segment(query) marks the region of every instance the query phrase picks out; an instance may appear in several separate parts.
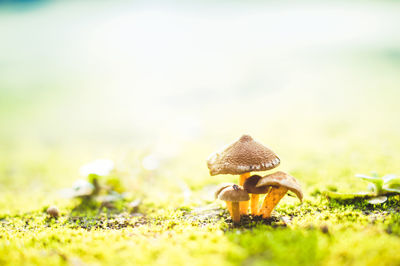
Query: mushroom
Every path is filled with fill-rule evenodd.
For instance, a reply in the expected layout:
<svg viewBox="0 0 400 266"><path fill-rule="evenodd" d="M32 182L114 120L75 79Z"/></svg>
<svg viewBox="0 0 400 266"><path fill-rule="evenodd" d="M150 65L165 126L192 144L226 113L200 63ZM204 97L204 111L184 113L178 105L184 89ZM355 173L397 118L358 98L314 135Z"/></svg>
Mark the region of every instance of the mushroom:
<svg viewBox="0 0 400 266"><path fill-rule="evenodd" d="M218 197L221 191L230 186L232 186L235 184L233 183L223 183L221 184L220 184L214 194L215 199L218 199ZM226 206L231 216L232 216L232 206L231 202L226 201Z"/></svg>
<svg viewBox="0 0 400 266"><path fill-rule="evenodd" d="M51 206L47 208L46 213L52 218L57 218L59 215L59 211L57 207L55 206Z"/></svg>
<svg viewBox="0 0 400 266"><path fill-rule="evenodd" d="M295 193L298 198L302 201L303 197L302 191L300 185L295 178L284 172L278 170L278 172L264 176L258 182L256 186L260 188L265 187L271 187L268 194L265 198L261 208L261 212L263 216L263 218L267 218L271 216L272 211L279 202L287 192L289 190Z"/></svg>
<svg viewBox="0 0 400 266"><path fill-rule="evenodd" d="M239 223L240 221L240 213L239 202L245 201L249 201L249 196L247 192L242 187L235 184L234 185L226 187L219 193L218 198L219 199L230 203L232 206L231 216L234 223Z"/></svg>
<svg viewBox="0 0 400 266"><path fill-rule="evenodd" d="M256 186L259 181L262 177L258 175L254 175L246 179L246 180L243 185L244 189L249 193L251 193L251 210L253 215L259 215L259 205L258 207L259 199L259 195L268 193L268 192L270 188L269 186L264 186L258 187Z"/></svg>
<svg viewBox="0 0 400 266"><path fill-rule="evenodd" d="M247 135L243 135L239 140L229 145L221 150L210 155L207 161L207 164L210 171L210 175L227 174L240 175L239 185L243 185L246 179L250 177L250 172L255 171L263 171L272 169L278 166L280 162L280 160L276 154L268 148L261 144L253 140L251 136ZM240 214L247 214L248 206L248 202L242 202L240 208ZM258 197L255 195L254 200Z"/></svg>

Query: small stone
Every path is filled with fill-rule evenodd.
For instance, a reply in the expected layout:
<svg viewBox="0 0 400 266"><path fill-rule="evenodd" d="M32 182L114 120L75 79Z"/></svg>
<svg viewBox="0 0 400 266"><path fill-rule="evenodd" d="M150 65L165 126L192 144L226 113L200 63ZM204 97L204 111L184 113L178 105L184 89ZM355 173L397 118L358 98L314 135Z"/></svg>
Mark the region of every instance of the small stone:
<svg viewBox="0 0 400 266"><path fill-rule="evenodd" d="M329 234L329 229L327 225L321 225L320 229L322 233L327 234Z"/></svg>
<svg viewBox="0 0 400 266"><path fill-rule="evenodd" d="M367 200L367 202L374 205L377 204L381 204L387 201L387 197L385 196L378 196Z"/></svg>
<svg viewBox="0 0 400 266"><path fill-rule="evenodd" d="M55 206L50 206L46 211L46 212L49 216L53 218L57 218L59 215L59 211L57 207Z"/></svg>

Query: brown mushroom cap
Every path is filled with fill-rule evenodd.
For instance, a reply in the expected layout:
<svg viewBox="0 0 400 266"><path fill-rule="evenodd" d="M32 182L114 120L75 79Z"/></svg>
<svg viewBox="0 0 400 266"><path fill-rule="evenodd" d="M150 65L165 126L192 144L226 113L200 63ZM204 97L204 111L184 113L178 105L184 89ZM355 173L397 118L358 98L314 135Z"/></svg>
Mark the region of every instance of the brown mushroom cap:
<svg viewBox="0 0 400 266"><path fill-rule="evenodd" d="M279 186L284 187L291 191L295 193L298 198L302 201L303 195L300 184L298 182L295 178L284 172L280 171L277 172L272 174L270 174L265 176L259 180L256 186L256 187L273 186Z"/></svg>
<svg viewBox="0 0 400 266"><path fill-rule="evenodd" d="M265 194L268 192L269 188L269 186L264 186L258 187L256 186L259 181L262 177L258 175L254 175L245 180L245 181L243 185L244 189L249 193L254 194Z"/></svg>
<svg viewBox="0 0 400 266"><path fill-rule="evenodd" d="M234 185L227 187L221 191L218 197L218 199L225 201L238 202L243 201L247 201L250 199L248 194L242 187L235 184Z"/></svg>
<svg viewBox="0 0 400 266"><path fill-rule="evenodd" d="M52 217L57 218L59 215L59 209L55 206L50 206L46 211L49 216Z"/></svg>
<svg viewBox="0 0 400 266"><path fill-rule="evenodd" d="M232 186L235 184L233 183L223 183L221 184L220 184L214 194L215 199L217 199L221 191L226 188L230 186Z"/></svg>
<svg viewBox="0 0 400 266"><path fill-rule="evenodd" d="M211 175L226 174L241 174L254 171L263 171L272 169L279 165L280 160L276 154L268 148L261 144L253 140L251 136L247 135L243 135L240 139L219 152L211 154L207 162L208 167Z"/></svg>

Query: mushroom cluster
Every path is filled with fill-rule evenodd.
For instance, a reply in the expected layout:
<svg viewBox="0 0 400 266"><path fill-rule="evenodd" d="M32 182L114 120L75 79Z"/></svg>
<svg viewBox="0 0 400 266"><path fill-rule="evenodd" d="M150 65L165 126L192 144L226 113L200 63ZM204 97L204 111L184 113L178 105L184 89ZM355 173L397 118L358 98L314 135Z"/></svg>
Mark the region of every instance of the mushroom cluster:
<svg viewBox="0 0 400 266"><path fill-rule="evenodd" d="M280 159L272 150L257 142L250 135L243 135L239 140L229 145L218 152L211 154L207 161L208 167L212 176L220 174L225 174L240 175L239 180L239 185L228 183L221 184L215 193L215 197L226 202L227 208L232 216L232 220L236 223L240 221L240 215L244 215L248 214L249 202L252 215L262 215L264 219L270 217L272 211L281 199L289 190L295 193L298 198L302 201L303 196L300 185L295 178L281 171L264 176L255 175L251 176L251 172L258 171L264 171L272 169L276 167L280 164ZM267 194L262 205L261 209L259 209L259 194Z"/></svg>

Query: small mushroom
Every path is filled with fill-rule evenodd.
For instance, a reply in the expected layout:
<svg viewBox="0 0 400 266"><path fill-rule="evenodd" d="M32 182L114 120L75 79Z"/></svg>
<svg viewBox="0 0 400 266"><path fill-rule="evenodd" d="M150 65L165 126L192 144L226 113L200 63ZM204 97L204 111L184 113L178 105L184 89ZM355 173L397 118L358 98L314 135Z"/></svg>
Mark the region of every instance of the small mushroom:
<svg viewBox="0 0 400 266"><path fill-rule="evenodd" d="M240 215L239 202L245 201L249 201L249 196L247 192L242 187L235 184L234 185L227 187L220 192L218 197L219 199L227 202L231 202L232 206L232 211L231 216L234 223L239 223L240 221Z"/></svg>
<svg viewBox="0 0 400 266"><path fill-rule="evenodd" d="M300 184L299 184L295 178L282 171L278 171L278 172L265 176L258 181L256 187L263 187L270 186L271 188L269 192L265 198L261 208L261 212L264 218L269 218L272 212L275 207L287 192L289 190L295 193L298 198L302 201L303 196Z"/></svg>
<svg viewBox="0 0 400 266"><path fill-rule="evenodd" d="M250 177L250 172L255 171L263 171L272 169L276 167L280 164L280 159L273 151L261 144L253 140L251 136L247 135L243 135L239 140L229 145L221 150L210 155L207 162L208 167L212 176L220 174L227 174L240 175L239 185L243 185L246 179ZM247 214L248 206L248 202L242 202L240 209L241 214Z"/></svg>
<svg viewBox="0 0 400 266"><path fill-rule="evenodd" d="M215 199L218 199L218 197L221 192L221 191L230 186L232 186L235 184L233 183L224 183L220 184L214 194ZM232 216L232 206L231 202L226 201L226 206L231 216Z"/></svg>
<svg viewBox="0 0 400 266"><path fill-rule="evenodd" d="M251 214L255 215L259 215L259 205L258 207L259 201L259 195L268 193L268 192L270 188L269 186L264 186L258 187L256 186L259 181L262 177L258 175L254 175L246 179L246 180L243 185L244 189L250 194L251 204Z"/></svg>
<svg viewBox="0 0 400 266"><path fill-rule="evenodd" d="M51 206L47 208L46 213L52 218L57 218L59 215L59 211L57 207L55 206Z"/></svg>

